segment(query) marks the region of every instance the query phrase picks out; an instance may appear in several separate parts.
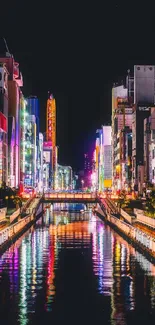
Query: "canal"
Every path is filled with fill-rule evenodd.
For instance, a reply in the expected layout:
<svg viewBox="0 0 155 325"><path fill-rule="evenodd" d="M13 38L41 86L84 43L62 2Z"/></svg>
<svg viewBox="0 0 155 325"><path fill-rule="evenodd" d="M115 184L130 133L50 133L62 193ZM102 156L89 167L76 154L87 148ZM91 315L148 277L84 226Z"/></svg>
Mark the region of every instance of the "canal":
<svg viewBox="0 0 155 325"><path fill-rule="evenodd" d="M9 324L14 325L45 324L110 324L114 325L135 324L155 324L155 266L131 246L108 226L90 211L80 211L84 207L78 206L79 210L75 212L73 207L70 211L59 211L59 204L56 212L48 209L42 218L0 257L0 321L1 325Z"/></svg>

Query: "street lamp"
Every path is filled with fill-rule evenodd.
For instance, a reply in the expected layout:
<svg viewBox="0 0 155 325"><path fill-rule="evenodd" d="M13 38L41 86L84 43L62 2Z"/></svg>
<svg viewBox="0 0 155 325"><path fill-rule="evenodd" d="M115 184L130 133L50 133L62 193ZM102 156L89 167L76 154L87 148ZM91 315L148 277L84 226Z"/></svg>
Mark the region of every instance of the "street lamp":
<svg viewBox="0 0 155 325"><path fill-rule="evenodd" d="M5 196L5 197L7 208L8 211L8 201L9 197L7 196Z"/></svg>

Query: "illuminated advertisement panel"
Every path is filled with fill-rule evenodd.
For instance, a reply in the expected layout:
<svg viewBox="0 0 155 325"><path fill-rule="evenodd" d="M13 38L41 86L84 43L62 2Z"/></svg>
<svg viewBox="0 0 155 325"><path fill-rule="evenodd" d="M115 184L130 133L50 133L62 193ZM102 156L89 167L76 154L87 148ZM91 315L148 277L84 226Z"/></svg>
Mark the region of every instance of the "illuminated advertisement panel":
<svg viewBox="0 0 155 325"><path fill-rule="evenodd" d="M51 152L49 151L44 151L43 154L43 158L46 163L50 163L51 159L50 160L51 155Z"/></svg>
<svg viewBox="0 0 155 325"><path fill-rule="evenodd" d="M46 150L51 150L52 148L52 141L47 141L43 143L43 149Z"/></svg>
<svg viewBox="0 0 155 325"><path fill-rule="evenodd" d="M47 141L52 141L52 146L55 147L56 143L56 107L55 100L52 95L51 95L49 99L47 101L47 123L46 127L47 137Z"/></svg>
<svg viewBox="0 0 155 325"><path fill-rule="evenodd" d="M47 104L47 139L48 141L52 141L52 109L51 100L48 99Z"/></svg>
<svg viewBox="0 0 155 325"><path fill-rule="evenodd" d="M44 159L46 163L50 163L51 161L51 155L52 147L52 143L51 141L47 141L43 143L43 153Z"/></svg>
<svg viewBox="0 0 155 325"><path fill-rule="evenodd" d="M3 132L7 132L7 119L0 111L0 128Z"/></svg>
<svg viewBox="0 0 155 325"><path fill-rule="evenodd" d="M46 127L47 141L51 141L52 143L52 169L55 170L56 164L56 155L57 157L56 148L56 105L55 100L53 96L54 95L50 95L49 99L47 101L47 120Z"/></svg>

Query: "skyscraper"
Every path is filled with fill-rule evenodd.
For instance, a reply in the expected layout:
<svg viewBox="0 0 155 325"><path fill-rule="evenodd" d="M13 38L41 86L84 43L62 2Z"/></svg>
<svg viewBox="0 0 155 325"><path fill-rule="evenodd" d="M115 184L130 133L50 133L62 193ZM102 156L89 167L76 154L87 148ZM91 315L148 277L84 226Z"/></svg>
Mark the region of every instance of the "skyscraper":
<svg viewBox="0 0 155 325"><path fill-rule="evenodd" d="M132 105L128 99L128 89L122 85L118 86L119 85L114 85L112 92L112 176L113 190L118 191L122 190L127 185L128 188L128 180L126 178L127 184L125 184L124 176L127 163L125 156L126 144L126 137L125 135L129 127L130 131L132 128L132 109L133 111ZM133 93L130 91L131 95Z"/></svg>
<svg viewBox="0 0 155 325"><path fill-rule="evenodd" d="M133 176L133 188L138 191L142 193L142 189L144 181L144 120L150 116L151 107L153 107L155 102L155 92L154 88L155 80L155 66L151 66L136 65L134 68L134 95L133 116L132 131L133 137L132 144Z"/></svg>

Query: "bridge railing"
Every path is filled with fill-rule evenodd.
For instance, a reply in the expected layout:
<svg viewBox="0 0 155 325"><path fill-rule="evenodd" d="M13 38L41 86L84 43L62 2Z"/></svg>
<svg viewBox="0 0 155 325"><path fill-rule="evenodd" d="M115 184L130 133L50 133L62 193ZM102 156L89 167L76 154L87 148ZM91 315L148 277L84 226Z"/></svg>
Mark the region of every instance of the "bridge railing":
<svg viewBox="0 0 155 325"><path fill-rule="evenodd" d="M96 195L91 193L45 193L44 196L45 199L96 199Z"/></svg>

